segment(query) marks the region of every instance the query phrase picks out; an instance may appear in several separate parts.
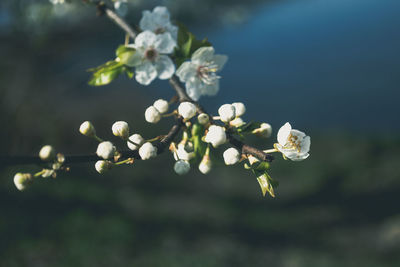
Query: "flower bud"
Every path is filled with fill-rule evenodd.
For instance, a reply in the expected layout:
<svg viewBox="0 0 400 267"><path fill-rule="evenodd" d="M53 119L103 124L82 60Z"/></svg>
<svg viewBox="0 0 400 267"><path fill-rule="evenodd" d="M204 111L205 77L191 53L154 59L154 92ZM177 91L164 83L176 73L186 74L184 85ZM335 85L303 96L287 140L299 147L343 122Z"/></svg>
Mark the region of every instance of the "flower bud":
<svg viewBox="0 0 400 267"><path fill-rule="evenodd" d="M252 131L252 133L260 137L265 138L269 138L271 136L272 132L272 128L270 124L266 123L262 123L260 126L260 128L258 128Z"/></svg>
<svg viewBox="0 0 400 267"><path fill-rule="evenodd" d="M232 103L232 106L234 106L235 110L236 117L240 117L241 116L246 112L246 108L244 104L240 102L239 102Z"/></svg>
<svg viewBox="0 0 400 267"><path fill-rule="evenodd" d="M121 138L125 140L128 138L129 134L129 126L127 122L123 121L116 121L112 126L112 131L114 135Z"/></svg>
<svg viewBox="0 0 400 267"><path fill-rule="evenodd" d="M186 102L184 102L180 104L178 108L178 113L185 119L190 119L196 115L197 109L196 105L192 104L194 103Z"/></svg>
<svg viewBox="0 0 400 267"><path fill-rule="evenodd" d="M40 159L44 161L50 161L54 159L56 155L55 151L53 147L49 145L45 145L47 146L43 146L40 151L39 154Z"/></svg>
<svg viewBox="0 0 400 267"><path fill-rule="evenodd" d="M224 122L228 122L232 120L236 117L235 108L233 105L229 104L224 104L218 109L219 117L220 115L220 120Z"/></svg>
<svg viewBox="0 0 400 267"><path fill-rule="evenodd" d="M163 114L167 112L169 108L169 105L167 101L162 99L159 99L155 101L153 105L161 114Z"/></svg>
<svg viewBox="0 0 400 267"><path fill-rule="evenodd" d="M90 121L86 121L82 123L79 129L80 133L86 136L91 137L95 136L96 132L94 127L92 123Z"/></svg>
<svg viewBox="0 0 400 267"><path fill-rule="evenodd" d="M129 139L131 141L135 144L130 143L132 142L127 142L127 145L129 149L133 150L137 150L144 142L145 141L141 135L137 134L134 134L130 136ZM134 145L136 144L137 144L138 145Z"/></svg>
<svg viewBox="0 0 400 267"><path fill-rule="evenodd" d="M212 147L217 147L222 144L226 143L227 139L226 135L225 130L223 127L214 125L211 125L209 128L207 133L205 137L205 141L208 143L210 143L214 146Z"/></svg>
<svg viewBox="0 0 400 267"><path fill-rule="evenodd" d="M240 127L244 125L245 123L240 117L236 117L235 119L229 122L230 125L234 127Z"/></svg>
<svg viewBox="0 0 400 267"><path fill-rule="evenodd" d="M178 160L174 165L174 170L178 175L182 175L187 174L190 170L190 166L189 162L188 162L184 160Z"/></svg>
<svg viewBox="0 0 400 267"><path fill-rule="evenodd" d="M223 154L224 161L226 165L233 165L239 162L241 154L236 148L230 148L226 150L225 151Z"/></svg>
<svg viewBox="0 0 400 267"><path fill-rule="evenodd" d="M95 163L95 168L98 173L102 174L107 171L113 166L112 162L105 160L100 160Z"/></svg>
<svg viewBox="0 0 400 267"><path fill-rule="evenodd" d="M209 155L205 154L207 155L204 155L202 160L199 165L199 167L198 167L201 173L206 174L210 172L212 167L212 163L210 159Z"/></svg>
<svg viewBox="0 0 400 267"><path fill-rule="evenodd" d="M96 153L98 156L104 159L109 159L113 157L116 151L116 149L114 145L110 142L109 141L106 141L99 143Z"/></svg>
<svg viewBox="0 0 400 267"><path fill-rule="evenodd" d="M200 114L199 114L197 118L199 123L203 125L206 125L209 121L209 117L206 113L202 113Z"/></svg>
<svg viewBox="0 0 400 267"><path fill-rule="evenodd" d="M147 108L145 112L145 120L150 123L155 123L159 122L161 118L161 114L160 113L154 106L151 106Z"/></svg>
<svg viewBox="0 0 400 267"><path fill-rule="evenodd" d="M19 191L22 191L27 188L26 187L32 180L33 176L29 173L16 173L14 177L14 183L16 187Z"/></svg>
<svg viewBox="0 0 400 267"><path fill-rule="evenodd" d="M157 156L157 149L152 143L148 142L146 142L141 146L139 150L139 154L142 160L146 160Z"/></svg>

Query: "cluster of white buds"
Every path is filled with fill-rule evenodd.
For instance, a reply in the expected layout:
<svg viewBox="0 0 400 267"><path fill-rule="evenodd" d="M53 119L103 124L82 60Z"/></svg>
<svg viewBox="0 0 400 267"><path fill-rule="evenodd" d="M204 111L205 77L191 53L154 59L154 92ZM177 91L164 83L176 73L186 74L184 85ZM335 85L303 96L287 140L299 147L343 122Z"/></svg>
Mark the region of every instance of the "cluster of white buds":
<svg viewBox="0 0 400 267"><path fill-rule="evenodd" d="M162 114L166 113L168 111L169 107L169 105L167 101L162 99L159 99L154 102L152 106L148 107L145 112L145 120L150 123L157 123L161 120Z"/></svg>
<svg viewBox="0 0 400 267"><path fill-rule="evenodd" d="M220 126L215 125L211 125L208 129L208 131L205 137L205 141L208 143L211 143L214 148L215 148L225 143L226 143L227 139L226 133L224 128Z"/></svg>
<svg viewBox="0 0 400 267"><path fill-rule="evenodd" d="M123 121L117 121L112 125L112 129L113 135L122 138L123 140L127 140L129 136L129 126L127 122Z"/></svg>
<svg viewBox="0 0 400 267"><path fill-rule="evenodd" d="M222 105L218 110L219 118L222 122L226 123L230 123L230 125L237 127L238 127L244 124L243 120L239 118L245 113L246 109L244 104L240 102L234 102L236 103Z"/></svg>
<svg viewBox="0 0 400 267"><path fill-rule="evenodd" d="M197 108L196 105L190 102L183 102L179 105L178 109L178 113L185 119L188 120L195 116L197 112Z"/></svg>

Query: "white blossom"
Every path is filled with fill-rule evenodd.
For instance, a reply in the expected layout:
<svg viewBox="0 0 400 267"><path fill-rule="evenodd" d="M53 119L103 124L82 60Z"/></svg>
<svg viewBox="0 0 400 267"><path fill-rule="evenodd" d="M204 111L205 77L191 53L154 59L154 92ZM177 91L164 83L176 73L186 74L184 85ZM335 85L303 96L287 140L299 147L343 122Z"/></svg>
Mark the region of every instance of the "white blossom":
<svg viewBox="0 0 400 267"><path fill-rule="evenodd" d="M280 128L277 135L278 143L275 144L275 148L281 152L285 157L290 159L294 161L300 161L305 159L309 156L310 144L311 144L310 137L304 133L296 129L292 129L291 125L288 122Z"/></svg>
<svg viewBox="0 0 400 267"><path fill-rule="evenodd" d="M252 133L260 137L267 138L269 138L271 136L272 132L272 128L270 124L266 123L261 123L260 127L252 131Z"/></svg>
<svg viewBox="0 0 400 267"><path fill-rule="evenodd" d="M104 159L109 159L113 157L116 151L116 149L114 145L110 142L109 141L106 141L99 143L96 153L98 156Z"/></svg>
<svg viewBox="0 0 400 267"><path fill-rule="evenodd" d="M40 159L44 161L49 161L54 159L56 155L55 151L53 147L49 145L45 145L47 146L43 146L40 151L39 154Z"/></svg>
<svg viewBox="0 0 400 267"><path fill-rule="evenodd" d="M149 159L157 156L157 149L152 143L148 142L146 142L141 146L139 150L139 154L142 160L147 160Z"/></svg>
<svg viewBox="0 0 400 267"><path fill-rule="evenodd" d="M196 101L203 95L213 96L216 95L219 90L219 77L215 73L222 69L228 58L226 55L214 55L214 47L201 47L192 54L191 61L183 63L176 72L176 74L179 78L181 82L185 83L187 93L192 99Z"/></svg>
<svg viewBox="0 0 400 267"><path fill-rule="evenodd" d="M95 129L93 125L90 121L86 121L81 124L79 129L80 133L84 135L89 137L93 137L96 133Z"/></svg>
<svg viewBox="0 0 400 267"><path fill-rule="evenodd" d="M212 147L217 147L222 144L226 143L227 139L226 135L225 130L223 127L214 125L211 125L209 128L205 138L206 143L210 143L214 146Z"/></svg>
<svg viewBox="0 0 400 267"><path fill-rule="evenodd" d="M210 159L209 155L205 154L207 155L204 155L202 160L199 165L198 168L201 173L206 174L210 172L212 168L212 161Z"/></svg>
<svg viewBox="0 0 400 267"><path fill-rule="evenodd" d="M25 187L31 182L32 178L32 175L28 173L16 173L13 180L16 187L19 191L22 191L27 188Z"/></svg>
<svg viewBox="0 0 400 267"><path fill-rule="evenodd" d="M145 120L150 123L155 123L159 122L161 118L161 114L160 113L154 106L151 106L147 108L145 112Z"/></svg>
<svg viewBox="0 0 400 267"><path fill-rule="evenodd" d="M65 0L49 0L53 5L62 4L66 3L65 2Z"/></svg>
<svg viewBox="0 0 400 267"><path fill-rule="evenodd" d="M190 119L196 115L197 111L197 106L192 103L188 102L184 102L180 104L178 108L178 113L185 119Z"/></svg>
<svg viewBox="0 0 400 267"><path fill-rule="evenodd" d="M169 107L168 101L167 101L163 99L159 99L155 101L153 105L158 111L162 114L166 113L168 111Z"/></svg>
<svg viewBox="0 0 400 267"><path fill-rule="evenodd" d="M226 123L232 120L236 117L235 107L233 105L229 104L224 104L218 109L219 117L220 115L220 120Z"/></svg>
<svg viewBox="0 0 400 267"><path fill-rule="evenodd" d="M95 163L95 168L97 172L101 174L109 170L113 165L110 161L104 160L100 160Z"/></svg>
<svg viewBox="0 0 400 267"><path fill-rule="evenodd" d="M190 170L190 165L188 161L182 160L178 160L174 165L174 170L178 175L182 175L187 174Z"/></svg>
<svg viewBox="0 0 400 267"><path fill-rule="evenodd" d="M178 27L171 24L170 19L170 14L167 8L162 6L156 6L152 12L147 10L143 12L142 18L139 23L140 28L144 31L146 30L151 31L157 34L166 33L170 33L173 39L177 40L178 31Z"/></svg>
<svg viewBox="0 0 400 267"><path fill-rule="evenodd" d="M115 136L120 137L125 140L128 138L129 134L129 126L127 122L123 121L116 121L112 126L112 131Z"/></svg>
<svg viewBox="0 0 400 267"><path fill-rule="evenodd" d="M241 116L246 112L246 108L244 104L240 102L236 102L231 104L235 107L235 111L236 117L240 117Z"/></svg>
<svg viewBox="0 0 400 267"><path fill-rule="evenodd" d="M230 125L234 127L239 127L244 125L245 123L240 117L236 117L235 119L229 122Z"/></svg>
<svg viewBox="0 0 400 267"><path fill-rule="evenodd" d="M223 154L224 161L226 165L233 165L240 161L241 153L235 148L230 148L226 150L225 150Z"/></svg>
<svg viewBox="0 0 400 267"><path fill-rule="evenodd" d="M157 77L163 80L168 79L175 73L175 66L173 62L167 54L171 54L176 46L176 43L169 33L157 34L150 31L144 31L135 37L135 43L127 46L136 49L135 53L128 59L126 63L128 66L135 67L135 78L137 82L144 85L148 85Z"/></svg>
<svg viewBox="0 0 400 267"><path fill-rule="evenodd" d="M132 150L137 150L145 141L143 137L139 134L134 134L129 137L129 140L133 142L133 143L132 143L128 141L127 144L128 148ZM135 145L136 143L138 145ZM134 142L135 144L133 144Z"/></svg>
<svg viewBox="0 0 400 267"><path fill-rule="evenodd" d="M202 114L199 114L197 118L199 123L203 125L204 125L208 124L209 120L209 116L205 113L200 113Z"/></svg>

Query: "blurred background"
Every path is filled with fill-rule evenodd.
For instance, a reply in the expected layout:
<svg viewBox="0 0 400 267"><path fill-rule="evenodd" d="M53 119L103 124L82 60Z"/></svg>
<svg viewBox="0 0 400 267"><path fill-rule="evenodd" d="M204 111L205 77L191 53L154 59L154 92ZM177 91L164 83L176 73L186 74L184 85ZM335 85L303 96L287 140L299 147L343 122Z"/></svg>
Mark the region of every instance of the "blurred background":
<svg viewBox="0 0 400 267"><path fill-rule="evenodd" d="M222 73L221 90L215 98L202 98L200 102L213 114L221 104L242 101L248 106L244 119L270 122L275 132L287 121L312 137L311 156L302 163L285 161L277 156L269 174L280 182L275 198L263 198L256 179L240 166L230 167L216 166L209 175L203 176L196 169L183 177L173 174L173 157L167 153L154 160L116 169L104 175L98 175L92 164L74 164L70 172L54 179L40 180L25 192L17 192L12 179L16 172L38 170L36 166L3 167L0 171L0 266L305 266L400 266L400 168L399 103L400 95L400 2L395 0L300 0L196 1L192 0L160 1L130 1L127 19L132 25L139 22L142 10L165 4L170 10L173 18L186 24L199 38L208 37L218 53L229 55L229 61ZM106 18L96 17L94 8L80 3L53 6L49 1L1 0L0 5L0 155L35 155L45 143L67 154L94 152L96 143L80 135L78 129L81 122L89 120L94 123L101 137L112 139L111 124L118 120L128 121L133 131L149 137L166 132L171 122L167 119L156 125L145 124L143 110L160 97L168 99L174 95L167 82L157 81L147 88L123 77L105 87L90 87L86 70L114 58L114 49L124 42L124 33ZM270 148L275 137L268 140L248 140L256 146Z"/></svg>

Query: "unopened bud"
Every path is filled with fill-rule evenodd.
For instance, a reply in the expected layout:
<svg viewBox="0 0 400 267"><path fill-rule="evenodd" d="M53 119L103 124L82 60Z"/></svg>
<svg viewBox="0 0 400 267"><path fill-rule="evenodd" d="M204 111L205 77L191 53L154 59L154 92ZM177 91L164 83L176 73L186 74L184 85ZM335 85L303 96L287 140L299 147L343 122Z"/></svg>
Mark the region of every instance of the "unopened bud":
<svg viewBox="0 0 400 267"><path fill-rule="evenodd" d="M146 160L157 156L157 149L152 143L148 142L146 142L141 146L139 150L139 154L142 160Z"/></svg>
<svg viewBox="0 0 400 267"><path fill-rule="evenodd" d="M14 177L14 183L16 187L19 191L21 191L25 190L27 186L32 180L33 176L29 173L16 173Z"/></svg>
<svg viewBox="0 0 400 267"><path fill-rule="evenodd" d="M109 159L113 157L116 151L116 149L114 145L110 142L108 141L104 141L99 144L97 149L96 154L100 157L104 159Z"/></svg>
<svg viewBox="0 0 400 267"><path fill-rule="evenodd" d="M114 135L121 138L125 140L129 137L129 126L127 122L123 121L116 121L112 126L112 131Z"/></svg>
<svg viewBox="0 0 400 267"><path fill-rule="evenodd" d="M185 119L190 119L196 115L197 110L197 106L190 102L184 102L180 104L178 108L178 113Z"/></svg>
<svg viewBox="0 0 400 267"><path fill-rule="evenodd" d="M265 138L269 138L271 136L272 132L272 128L270 124L266 123L262 123L259 128L256 129L252 131L252 133L260 137Z"/></svg>
<svg viewBox="0 0 400 267"><path fill-rule="evenodd" d="M144 139L141 135L137 134L134 134L130 136L129 139L131 142L128 141L127 144L128 148L132 150L137 150L143 144L145 140ZM136 143L138 145L135 145ZM131 143L132 141L133 143ZM135 144L133 144L134 142Z"/></svg>
<svg viewBox="0 0 400 267"><path fill-rule="evenodd" d="M177 160L174 166L174 170L178 175L182 175L187 174L190 170L190 166L189 162L188 162L184 160Z"/></svg>
<svg viewBox="0 0 400 267"><path fill-rule="evenodd" d="M223 154L224 161L226 165L233 165L239 162L241 154L240 153L236 148L228 148Z"/></svg>
<svg viewBox="0 0 400 267"><path fill-rule="evenodd" d="M231 104L233 105L232 106L236 107L235 108L235 113L236 117L240 117L241 116L246 112L246 108L244 104L240 102L236 102Z"/></svg>
<svg viewBox="0 0 400 267"><path fill-rule="evenodd" d="M229 122L230 125L234 127L240 127L244 125L245 123L240 117L236 117L235 119Z"/></svg>
<svg viewBox="0 0 400 267"><path fill-rule="evenodd" d="M220 120L224 122L228 122L232 120L236 117L235 108L233 105L229 104L224 104L218 109L219 117L220 115Z"/></svg>
<svg viewBox="0 0 400 267"><path fill-rule="evenodd" d="M155 101L153 105L158 111L162 114L166 113L168 111L169 107L168 101L167 101L163 99L159 99Z"/></svg>
<svg viewBox="0 0 400 267"><path fill-rule="evenodd" d="M217 147L222 144L226 143L227 139L225 131L223 127L214 125L211 125L209 128L207 133L205 137L205 141L208 143L210 143L214 146L212 147Z"/></svg>
<svg viewBox="0 0 400 267"><path fill-rule="evenodd" d="M80 133L86 136L91 137L95 136L96 132L94 127L92 123L90 121L86 121L82 123L79 129Z"/></svg>
<svg viewBox="0 0 400 267"><path fill-rule="evenodd" d="M109 170L113 166L112 162L105 160L100 160L95 163L95 168L97 172L101 174Z"/></svg>
<svg viewBox="0 0 400 267"><path fill-rule="evenodd" d="M145 120L150 123L155 123L159 122L161 118L161 114L160 113L154 106L151 106L147 108L145 112Z"/></svg>
<svg viewBox="0 0 400 267"><path fill-rule="evenodd" d="M212 163L210 159L209 155L204 155L202 160L199 165L199 167L198 167L201 173L206 174L210 172L212 167Z"/></svg>
<svg viewBox="0 0 400 267"><path fill-rule="evenodd" d="M203 125L204 125L208 124L209 120L209 116L205 113L200 113L202 114L199 114L197 118L199 123Z"/></svg>
<svg viewBox="0 0 400 267"><path fill-rule="evenodd" d="M39 157L44 161L50 161L54 159L56 155L55 151L53 147L49 145L47 145L42 147L39 153Z"/></svg>

